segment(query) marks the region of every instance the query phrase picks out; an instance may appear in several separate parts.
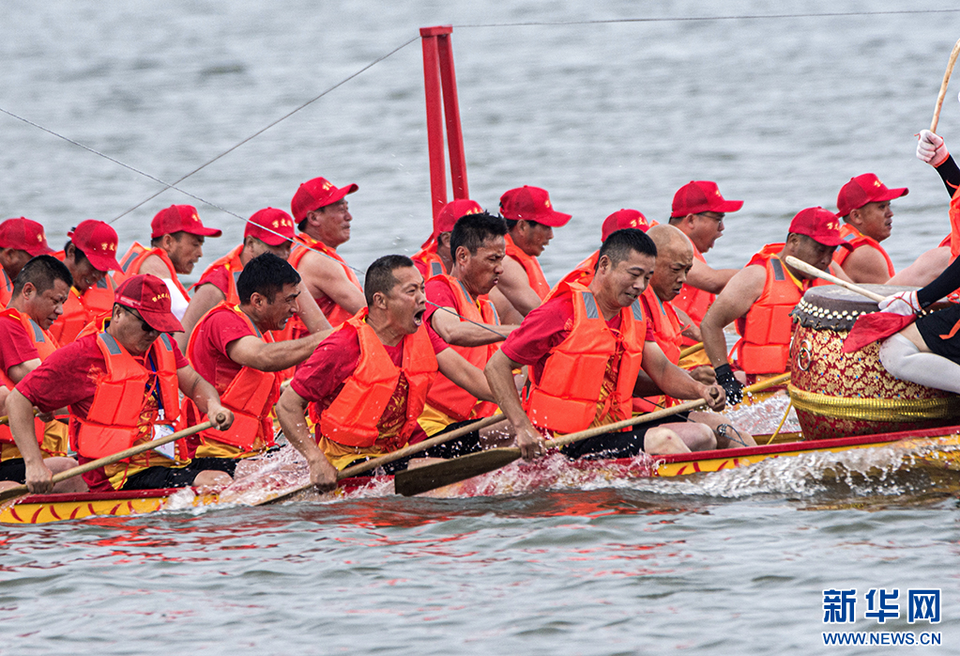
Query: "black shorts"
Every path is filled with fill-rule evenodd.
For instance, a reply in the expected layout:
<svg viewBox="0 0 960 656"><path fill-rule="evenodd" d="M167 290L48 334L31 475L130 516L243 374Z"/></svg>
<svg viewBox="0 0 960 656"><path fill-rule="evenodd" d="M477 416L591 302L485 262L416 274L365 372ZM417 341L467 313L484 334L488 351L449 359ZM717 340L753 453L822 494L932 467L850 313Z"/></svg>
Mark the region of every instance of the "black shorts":
<svg viewBox="0 0 960 656"><path fill-rule="evenodd" d="M0 463L0 481L11 481L23 484L25 483L25 463L23 458L13 458Z"/></svg>
<svg viewBox="0 0 960 656"><path fill-rule="evenodd" d="M186 487L192 486L195 479L200 472L204 471L204 468L196 468L192 461L191 464L184 467L151 467L141 471L127 478L126 482L121 489L126 490L145 490Z"/></svg>
<svg viewBox="0 0 960 656"><path fill-rule="evenodd" d="M561 448L561 453L571 459L610 459L634 457L643 451L645 434L648 430L667 424L680 422L688 420L689 412L682 412L658 420L638 425L627 431L606 433L570 444Z"/></svg>
<svg viewBox="0 0 960 656"><path fill-rule="evenodd" d="M940 336L949 334L960 319L960 304L951 304L949 307L918 317L916 325L927 347L934 353L960 364L960 331L950 339L944 339Z"/></svg>
<svg viewBox="0 0 960 656"><path fill-rule="evenodd" d="M191 468L198 472L208 470L220 471L228 474L233 477L238 464L241 460L233 458L202 457L192 459L190 464Z"/></svg>
<svg viewBox="0 0 960 656"><path fill-rule="evenodd" d="M406 469L411 459L428 457L449 459L476 452L481 450L479 431L477 430L466 434L454 440L433 446L425 450L383 465L379 468L387 474L393 474ZM470 423L470 420L449 425L444 430L434 434L431 438L450 432ZM372 458L362 458L352 462L350 466L357 465ZM373 476L376 470L358 474L358 476Z"/></svg>

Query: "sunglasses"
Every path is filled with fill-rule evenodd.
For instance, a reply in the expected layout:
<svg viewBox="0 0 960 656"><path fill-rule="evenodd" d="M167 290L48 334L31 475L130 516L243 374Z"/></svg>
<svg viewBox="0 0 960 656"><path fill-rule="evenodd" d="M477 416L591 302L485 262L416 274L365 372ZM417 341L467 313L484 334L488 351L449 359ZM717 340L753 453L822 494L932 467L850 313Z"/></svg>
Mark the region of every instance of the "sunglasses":
<svg viewBox="0 0 960 656"><path fill-rule="evenodd" d="M141 325L141 329L146 333L157 332L157 333L162 332L151 327L143 318L139 313L131 308L121 305L120 307L128 313L139 320Z"/></svg>

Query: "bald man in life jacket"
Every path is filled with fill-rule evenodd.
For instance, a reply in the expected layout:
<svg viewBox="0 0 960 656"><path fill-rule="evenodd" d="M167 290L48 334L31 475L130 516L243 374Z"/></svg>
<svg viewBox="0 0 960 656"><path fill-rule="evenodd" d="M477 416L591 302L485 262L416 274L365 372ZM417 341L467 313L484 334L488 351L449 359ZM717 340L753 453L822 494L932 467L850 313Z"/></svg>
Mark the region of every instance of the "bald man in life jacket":
<svg viewBox="0 0 960 656"><path fill-rule="evenodd" d="M484 212L481 206L474 201L467 199L458 199L446 204L438 214L435 220L432 234L417 253L411 257L426 282L434 276L448 273L452 270L453 262L452 255L450 251L450 239L451 233L458 219L466 215Z"/></svg>
<svg viewBox="0 0 960 656"><path fill-rule="evenodd" d="M48 246L42 225L24 217L6 219L0 225L0 307L5 307L11 300L15 278L26 263L32 258L40 255L53 253L52 249Z"/></svg>
<svg viewBox="0 0 960 656"><path fill-rule="evenodd" d="M838 249L834 255L834 262L840 265L853 282L884 284L889 282L896 272L889 256L880 243L891 236L893 211L890 202L908 194L908 188L889 189L872 172L851 178L840 190L837 201L838 214L844 221L840 232L850 248Z"/></svg>
<svg viewBox="0 0 960 656"><path fill-rule="evenodd" d="M509 231L505 239L507 256L504 260L504 271L491 297L503 323L516 324L533 309L539 306L551 289L537 260L553 237L553 228L565 226L572 216L555 211L547 191L541 188L526 186L505 191L500 200L500 213L506 219Z"/></svg>
<svg viewBox="0 0 960 656"><path fill-rule="evenodd" d="M149 249L136 241L120 260L120 268L112 275L117 285L127 278L141 273L154 275L164 281L170 291L173 313L179 320L183 318L190 301L190 296L185 286L180 282L178 275L189 275L203 254L202 247L206 237L219 238L223 233L219 230L204 226L195 207L190 205L172 205L156 214L151 223L151 241Z"/></svg>
<svg viewBox="0 0 960 656"><path fill-rule="evenodd" d="M820 207L803 209L792 219L785 243L769 244L753 257L745 268L730 280L708 311L701 326L704 348L715 371L718 382L724 387L732 405L742 401L742 382L735 377L728 359L724 327L735 320L741 339L734 348L737 366L749 376L779 374L789 370L789 346L793 326L790 314L810 286L827 284L785 264L787 256L792 256L815 267L846 279L841 269L831 262L837 246L849 247L840 232L840 220L836 215Z"/></svg>

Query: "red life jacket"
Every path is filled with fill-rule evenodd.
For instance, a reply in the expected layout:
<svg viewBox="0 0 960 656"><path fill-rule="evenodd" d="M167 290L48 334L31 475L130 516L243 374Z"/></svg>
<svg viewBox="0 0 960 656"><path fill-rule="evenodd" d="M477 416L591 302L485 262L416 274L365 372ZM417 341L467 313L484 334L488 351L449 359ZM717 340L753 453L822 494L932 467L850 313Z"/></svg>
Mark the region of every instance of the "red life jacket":
<svg viewBox="0 0 960 656"><path fill-rule="evenodd" d="M593 423L603 421L608 415L616 421L631 416L633 391L641 365L646 328L643 313L638 302L620 311L621 327L618 335L611 330L600 313L593 295L587 288L575 283L561 285L557 295L569 294L573 303L573 325L568 337L550 351L541 375L531 383L530 392L523 405L534 425L561 433L571 433L585 429ZM616 387L601 404L600 400L606 369L619 352L619 366Z"/></svg>
<svg viewBox="0 0 960 656"><path fill-rule="evenodd" d="M30 317L12 308L0 311L0 321L6 320L15 322L21 326L36 348L41 362L56 350L59 346L54 338L47 331L43 329ZM46 424L35 417L34 421L38 445L43 443ZM12 434L8 425L0 425L0 442L15 443ZM0 382L10 390L14 390L15 384L8 376L6 370L0 370Z"/></svg>
<svg viewBox="0 0 960 656"><path fill-rule="evenodd" d="M644 314L650 324L655 340L669 361L674 364L678 364L680 359L682 336L681 331L683 327L671 303L662 301L652 287L648 285L641 297ZM674 405L677 401L671 397L660 395L646 400L634 398L634 411L650 412Z"/></svg>
<svg viewBox="0 0 960 656"><path fill-rule="evenodd" d="M259 438L264 449L274 445L273 421L270 416L271 410L280 395L280 378L277 372L265 372L244 365L224 390L217 386L221 404L234 413L234 422L227 431L211 429L199 433L203 439L233 445L245 451L251 451ZM209 317L218 312L234 312L243 319L257 337L268 343L274 343L274 338L270 332L262 333L240 308L222 302L202 316L190 337L187 348L187 357L192 362L196 361L195 343L200 332L199 327ZM216 381L207 381L216 386ZM190 457L196 451L193 447Z"/></svg>
<svg viewBox="0 0 960 656"><path fill-rule="evenodd" d="M694 287L685 282L679 295L671 302L675 308L685 312L695 324L699 327L707 311L716 298L716 295ZM706 260L702 254L691 241L694 257L706 265ZM684 335L682 345L683 347L694 345L696 341Z"/></svg>
<svg viewBox="0 0 960 656"><path fill-rule="evenodd" d="M63 313L50 327L49 332L58 342L62 346L74 341L85 325L102 313L111 311L114 303L114 292L115 286L112 279L109 275L105 275L94 287L90 287L81 296L75 286L70 289L67 300L63 303ZM61 261L65 260L65 253L61 251L52 255Z"/></svg>
<svg viewBox="0 0 960 656"><path fill-rule="evenodd" d="M522 266L526 273L528 278L528 283L541 300L545 299L550 291L550 287L547 282L537 259L527 254L518 247L517 247L509 234L505 235L506 255L516 260Z"/></svg>
<svg viewBox="0 0 960 656"><path fill-rule="evenodd" d="M439 372L429 390L427 401L430 405L457 421L491 416L497 409L496 404L479 400ZM453 294L456 302L455 310L464 320L495 325L499 325L499 319L493 304L485 295L478 297L479 309L462 282L446 274L442 274L434 278L445 283ZM482 371L491 357L499 348L496 344L473 347L450 346L469 362Z"/></svg>
<svg viewBox="0 0 960 656"><path fill-rule="evenodd" d="M161 248L147 248L135 241L128 251L120 261L121 268L113 273L114 282L118 285L128 278L139 274L143 262L155 255L160 258L169 271L170 277L188 303L190 299L188 291L180 282L175 267L168 254Z"/></svg>
<svg viewBox="0 0 960 656"><path fill-rule="evenodd" d="M356 369L346 380L333 402L324 410L311 403L313 416L319 413L317 433L336 443L360 448L373 446L380 436L378 425L386 407L393 395L402 372L408 384L404 422L394 443L397 449L404 446L417 426L417 419L421 413L427 396L427 391L438 370L438 364L426 329L423 325L414 334L403 337L403 364L399 369L395 366L375 332L364 322L368 311L364 309L354 317L345 321L340 330L355 330L359 338L360 354Z"/></svg>
<svg viewBox="0 0 960 656"><path fill-rule="evenodd" d="M243 249L243 243L215 261L206 269L201 277L201 281L210 273L219 267L225 267L227 274L227 282L228 288L225 295L225 302L229 305L237 305L240 301L236 286L236 282L243 269L243 265L240 260L240 254ZM190 289L195 289L200 284L199 282Z"/></svg>
<svg viewBox="0 0 960 656"><path fill-rule="evenodd" d="M877 241L861 233L853 226L845 222L841 227L841 235L852 248L838 248L835 252L833 258L833 262L842 267L844 262L855 249L862 247L868 247L877 250L883 257L886 263L889 277L895 276L895 270L892 261L887 253Z"/></svg>
<svg viewBox="0 0 960 656"><path fill-rule="evenodd" d="M164 422L173 424L179 416L179 394L175 352L169 335L161 334L151 347L148 359L155 371L148 370L108 333L100 333L95 340L105 359L106 371L98 382L92 404L86 418L71 415L71 434L76 436L75 448L82 457L101 458L131 447L142 437L152 438L153 425L158 421L158 412L154 411L151 418L145 421L144 415L150 399L156 394L159 408L164 410ZM155 390L147 390L148 383L155 384Z"/></svg>
<svg viewBox="0 0 960 656"><path fill-rule="evenodd" d="M435 239L431 239L427 244L411 257L416 267L426 281L436 276L448 273L447 272L440 257L437 253L437 243Z"/></svg>
<svg viewBox="0 0 960 656"><path fill-rule="evenodd" d="M340 264L349 280L362 292L362 287L356 275L353 271L334 249L327 246L322 242L314 239L305 233L300 232L294 240L306 246L293 249L288 261L293 267L298 269L302 258L311 250L327 255ZM330 297L325 295L315 299L318 305L330 324L335 328L353 316L349 312L335 303ZM297 321L302 327L302 323L297 316ZM307 334L305 328L303 334Z"/></svg>

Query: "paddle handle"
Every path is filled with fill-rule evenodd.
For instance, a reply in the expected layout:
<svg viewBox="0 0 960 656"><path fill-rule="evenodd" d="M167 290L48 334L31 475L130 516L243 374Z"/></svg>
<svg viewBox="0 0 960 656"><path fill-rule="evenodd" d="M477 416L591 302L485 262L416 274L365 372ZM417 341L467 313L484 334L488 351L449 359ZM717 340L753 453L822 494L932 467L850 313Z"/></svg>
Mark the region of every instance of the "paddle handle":
<svg viewBox="0 0 960 656"><path fill-rule="evenodd" d="M958 40L953 49L949 58L946 70L942 82L938 96L933 117L931 124L930 131L935 133L938 125L939 117L951 75L955 64L960 53L960 40Z"/></svg>
<svg viewBox="0 0 960 656"><path fill-rule="evenodd" d="M785 259L787 264L810 275L827 281L864 296L876 302L882 301L885 297L875 293L851 282L848 282L810 265L803 261L788 255Z"/></svg>
<svg viewBox="0 0 960 656"><path fill-rule="evenodd" d="M703 350L704 346L702 342L700 342L680 351L679 358L681 360L702 350Z"/></svg>

